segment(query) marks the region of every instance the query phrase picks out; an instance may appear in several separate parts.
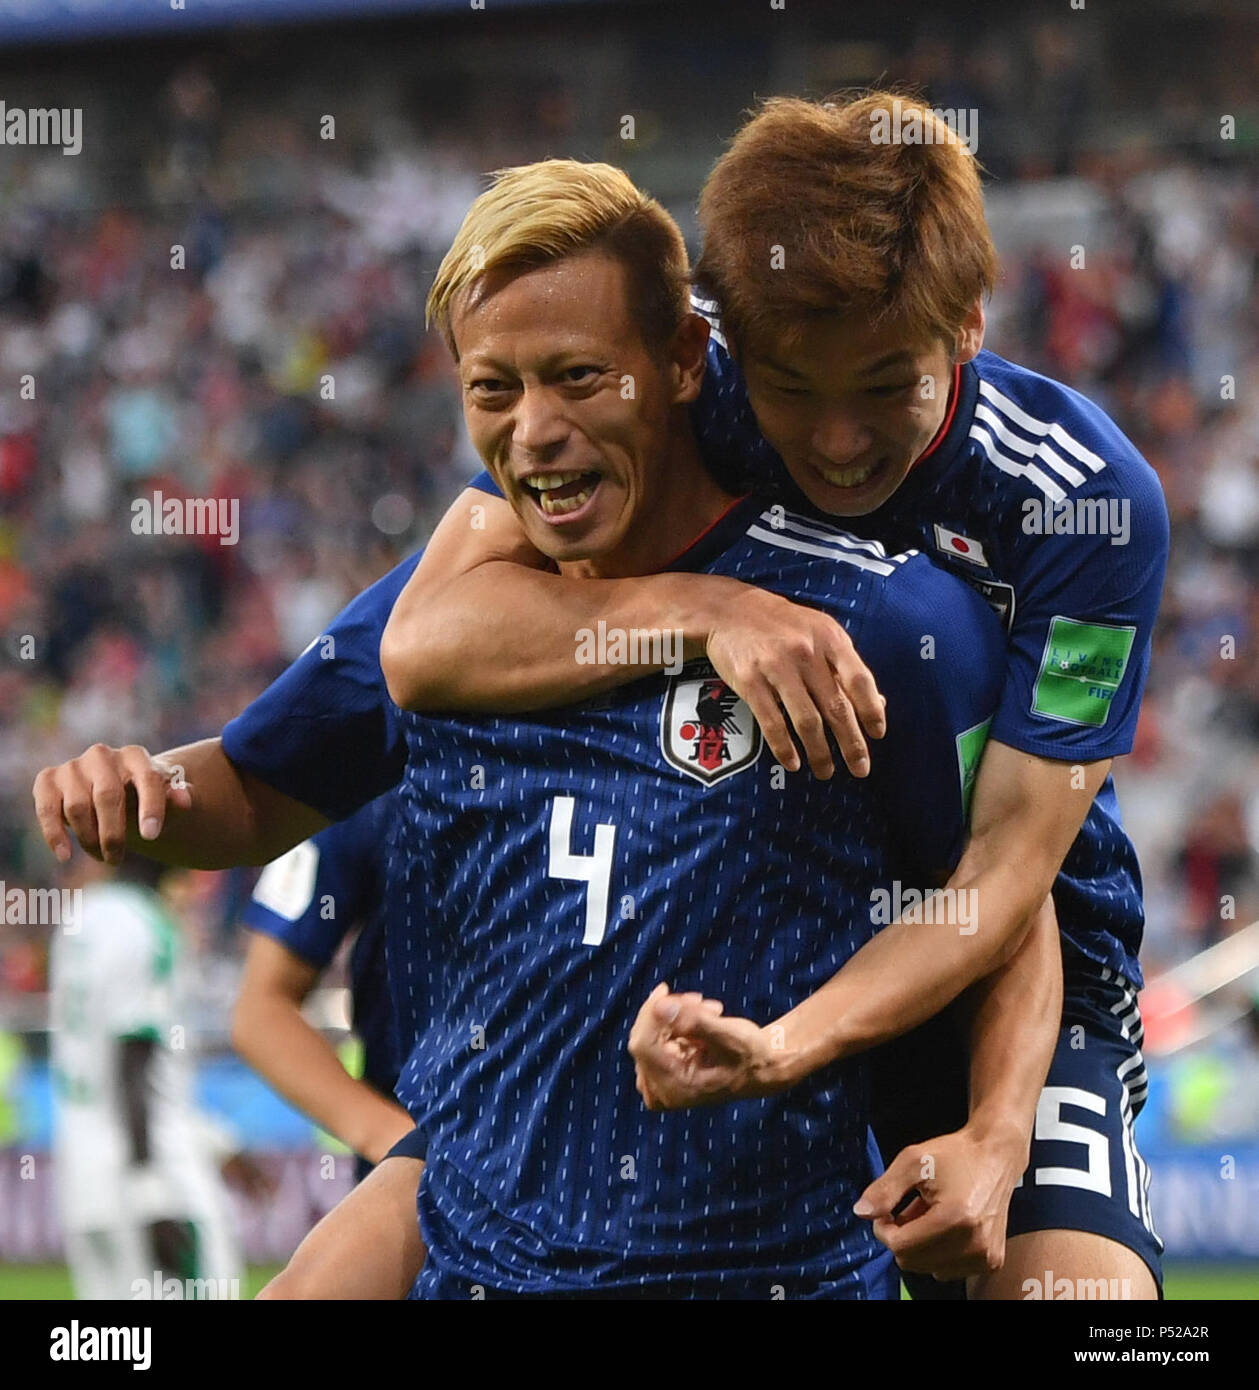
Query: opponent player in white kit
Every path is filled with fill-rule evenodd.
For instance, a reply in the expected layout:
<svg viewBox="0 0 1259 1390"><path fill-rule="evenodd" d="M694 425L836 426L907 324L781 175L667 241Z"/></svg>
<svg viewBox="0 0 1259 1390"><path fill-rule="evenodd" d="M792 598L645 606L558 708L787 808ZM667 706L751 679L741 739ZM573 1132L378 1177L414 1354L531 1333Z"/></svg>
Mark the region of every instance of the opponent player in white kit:
<svg viewBox="0 0 1259 1390"><path fill-rule="evenodd" d="M191 1068L180 1031L187 1016L179 1009L179 932L151 884L161 867L133 858L118 875L92 864L78 919L55 930L50 952L52 1053L55 1106L54 1164L67 1256L78 1298L239 1298L242 1262L219 1163L231 1157L232 1145L193 1105Z"/></svg>

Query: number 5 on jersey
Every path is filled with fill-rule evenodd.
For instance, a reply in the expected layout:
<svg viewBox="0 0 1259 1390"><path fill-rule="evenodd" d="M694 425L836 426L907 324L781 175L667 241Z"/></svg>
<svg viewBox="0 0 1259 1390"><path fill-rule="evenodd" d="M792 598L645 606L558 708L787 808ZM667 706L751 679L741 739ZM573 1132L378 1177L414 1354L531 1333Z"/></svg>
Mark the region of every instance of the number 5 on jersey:
<svg viewBox="0 0 1259 1390"><path fill-rule="evenodd" d="M596 825L594 853L589 855L574 854L570 848L575 799L567 796L557 796L554 800L550 819L548 877L585 882L587 886L585 924L582 942L587 945L598 945L603 941L606 929L616 829L614 825L602 824Z"/></svg>

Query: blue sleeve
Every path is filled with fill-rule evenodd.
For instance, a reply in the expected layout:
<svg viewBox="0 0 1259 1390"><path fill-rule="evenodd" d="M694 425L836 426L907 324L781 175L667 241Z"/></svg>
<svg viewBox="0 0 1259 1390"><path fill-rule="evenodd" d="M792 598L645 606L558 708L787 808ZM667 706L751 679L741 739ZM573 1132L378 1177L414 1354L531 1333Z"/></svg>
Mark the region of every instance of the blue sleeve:
<svg viewBox="0 0 1259 1390"><path fill-rule="evenodd" d="M504 495L487 470L483 470L469 482L468 486L482 491L490 495L500 497Z"/></svg>
<svg viewBox="0 0 1259 1390"><path fill-rule="evenodd" d="M920 555L907 560L881 590L853 639L887 700L887 735L871 745L872 773L890 815L899 858L922 883L944 879L955 866L964 845L974 776L1002 690L1006 641L1000 622L979 594Z"/></svg>
<svg viewBox="0 0 1259 1390"><path fill-rule="evenodd" d="M382 851L376 802L370 804L348 819L331 826L264 867L242 919L247 928L267 934L318 969L328 966L345 936L378 906L381 894Z"/></svg>
<svg viewBox="0 0 1259 1390"><path fill-rule="evenodd" d="M1007 682L991 737L1020 751L1060 761L1092 761L1119 756L1131 750L1149 662L1151 641L1167 562L1169 529L1166 507L1156 474L1138 458L1120 472L1113 465L1096 474L1074 497L1129 517L1127 528L1107 526L1108 534L1044 534L1044 499L1030 498L1024 504L1012 542L1017 548L1017 605L1009 642Z"/></svg>
<svg viewBox="0 0 1259 1390"><path fill-rule="evenodd" d="M399 712L390 699L379 663L379 643L395 600L418 563L421 552L413 555L353 600L311 644L244 712L223 728L223 748L230 760L277 790L313 808L331 820L341 820L398 783L405 766L406 750Z"/></svg>

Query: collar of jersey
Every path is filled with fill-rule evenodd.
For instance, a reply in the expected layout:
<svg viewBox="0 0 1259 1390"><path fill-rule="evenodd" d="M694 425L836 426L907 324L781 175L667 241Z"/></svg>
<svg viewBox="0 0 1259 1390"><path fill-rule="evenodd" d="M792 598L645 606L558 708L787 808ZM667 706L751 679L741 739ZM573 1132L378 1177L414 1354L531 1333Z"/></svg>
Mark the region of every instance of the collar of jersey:
<svg viewBox="0 0 1259 1390"><path fill-rule="evenodd" d="M732 499L729 506L688 544L678 555L659 567L659 571L700 571L728 548L745 531L765 504L764 499L753 494Z"/></svg>
<svg viewBox="0 0 1259 1390"><path fill-rule="evenodd" d="M973 361L957 367L952 398L945 421L933 442L915 462L898 489L881 507L861 518L862 534L879 536L881 527L888 526L920 506L937 481L966 448L979 393L979 374Z"/></svg>
<svg viewBox="0 0 1259 1390"><path fill-rule="evenodd" d="M934 472L947 468L968 436L977 400L979 380L973 361L956 367L946 416L934 439L911 467L910 474L916 474L927 465L926 472Z"/></svg>

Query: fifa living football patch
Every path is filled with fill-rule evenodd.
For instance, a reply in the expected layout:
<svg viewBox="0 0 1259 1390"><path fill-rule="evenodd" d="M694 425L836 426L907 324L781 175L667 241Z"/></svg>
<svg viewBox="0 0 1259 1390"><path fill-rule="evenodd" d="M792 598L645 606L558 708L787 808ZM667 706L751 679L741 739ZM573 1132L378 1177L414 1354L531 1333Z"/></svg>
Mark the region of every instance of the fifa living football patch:
<svg viewBox="0 0 1259 1390"><path fill-rule="evenodd" d="M1136 635L1136 627L1086 623L1062 616L1052 618L1032 701L1032 712L1058 721L1099 728L1106 724L1112 700L1122 680Z"/></svg>
<svg viewBox="0 0 1259 1390"><path fill-rule="evenodd" d="M970 807L979 764L992 722L992 717L957 735L955 740L957 752L961 795L964 819L969 819Z"/></svg>

